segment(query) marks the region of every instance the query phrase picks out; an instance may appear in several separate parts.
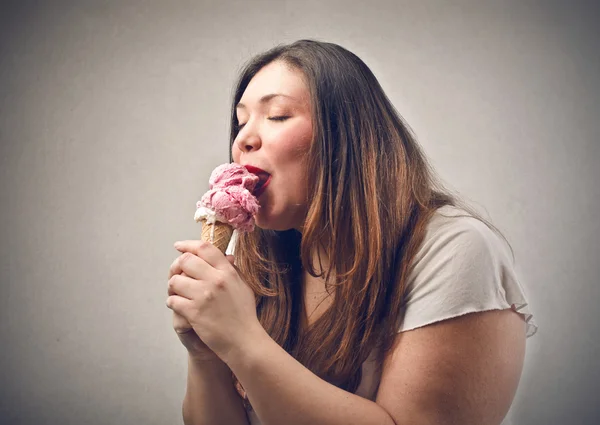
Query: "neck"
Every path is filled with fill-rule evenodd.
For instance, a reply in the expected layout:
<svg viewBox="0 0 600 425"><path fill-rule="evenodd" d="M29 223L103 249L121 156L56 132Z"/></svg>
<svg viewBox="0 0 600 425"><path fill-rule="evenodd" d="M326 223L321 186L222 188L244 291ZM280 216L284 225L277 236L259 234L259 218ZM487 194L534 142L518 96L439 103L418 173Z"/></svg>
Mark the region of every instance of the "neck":
<svg viewBox="0 0 600 425"><path fill-rule="evenodd" d="M330 305L334 294L335 288L329 287L331 294L327 292L325 281L325 275L322 271L327 271L329 265L328 258L324 251L322 250L314 250L312 258L316 274L324 274L321 276L312 276L307 270L303 270L301 275L302 299L302 308L303 312L301 315L301 329L306 329L324 313ZM321 254L321 260L319 263L319 254Z"/></svg>

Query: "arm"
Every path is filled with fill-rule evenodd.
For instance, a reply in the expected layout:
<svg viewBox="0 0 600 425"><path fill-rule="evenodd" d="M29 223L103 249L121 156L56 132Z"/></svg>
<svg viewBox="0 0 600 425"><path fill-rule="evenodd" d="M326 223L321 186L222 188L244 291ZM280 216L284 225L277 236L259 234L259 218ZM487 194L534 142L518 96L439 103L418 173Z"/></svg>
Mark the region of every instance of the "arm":
<svg viewBox="0 0 600 425"><path fill-rule="evenodd" d="M499 424L508 411L516 390L523 364L525 345L525 328L523 320L512 309L471 314L398 334L393 347L384 362L381 382L375 402L340 389L319 378L293 358L264 332L257 331L236 352L230 352L225 360L241 382L256 413L263 425L343 425L463 425Z"/></svg>
<svg viewBox="0 0 600 425"><path fill-rule="evenodd" d="M219 360L196 360L189 356L188 361L188 368L187 389L182 408L184 425L245 425L249 424L242 401L233 385L231 371L226 364Z"/></svg>
<svg viewBox="0 0 600 425"><path fill-rule="evenodd" d="M380 406L374 402L343 390L318 377L291 356L268 335L261 327L248 336L245 343L234 351L230 351L224 359L236 375L246 391L253 408L263 425L395 425L390 415Z"/></svg>

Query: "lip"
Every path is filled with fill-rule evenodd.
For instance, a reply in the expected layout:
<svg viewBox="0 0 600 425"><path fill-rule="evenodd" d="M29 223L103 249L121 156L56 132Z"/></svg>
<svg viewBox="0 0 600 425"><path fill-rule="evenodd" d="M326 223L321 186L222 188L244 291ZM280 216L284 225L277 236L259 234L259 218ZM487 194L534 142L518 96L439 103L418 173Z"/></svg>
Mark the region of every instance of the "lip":
<svg viewBox="0 0 600 425"><path fill-rule="evenodd" d="M244 166L247 170L249 172L253 174L269 174L269 173L257 167L250 165L244 165Z"/></svg>

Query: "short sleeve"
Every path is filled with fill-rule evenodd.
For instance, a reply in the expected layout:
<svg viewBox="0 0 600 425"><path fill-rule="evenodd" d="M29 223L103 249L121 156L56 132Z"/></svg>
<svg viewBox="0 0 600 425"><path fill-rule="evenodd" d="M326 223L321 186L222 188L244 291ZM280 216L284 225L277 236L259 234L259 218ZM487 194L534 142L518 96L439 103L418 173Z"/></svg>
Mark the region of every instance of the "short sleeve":
<svg viewBox="0 0 600 425"><path fill-rule="evenodd" d="M526 299L525 292L517 276L509 248L505 241L484 223L472 217L454 217L436 216L435 220L428 228L423 242L415 257L414 265L408 277L404 302L398 332L410 330L436 322L470 313L511 308L521 314L527 325L527 337L533 336L538 329Z"/></svg>

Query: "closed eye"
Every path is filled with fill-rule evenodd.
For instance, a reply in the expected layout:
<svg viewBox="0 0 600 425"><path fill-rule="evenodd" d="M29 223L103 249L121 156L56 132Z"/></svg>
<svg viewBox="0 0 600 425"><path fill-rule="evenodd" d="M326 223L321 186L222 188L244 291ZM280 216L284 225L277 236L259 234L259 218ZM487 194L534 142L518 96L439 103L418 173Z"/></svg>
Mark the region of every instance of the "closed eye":
<svg viewBox="0 0 600 425"><path fill-rule="evenodd" d="M289 116L277 116L273 117L269 117L268 119L272 121L284 121L289 118L291 117ZM236 129L238 132L242 130L245 125L245 123L241 123L237 125Z"/></svg>

